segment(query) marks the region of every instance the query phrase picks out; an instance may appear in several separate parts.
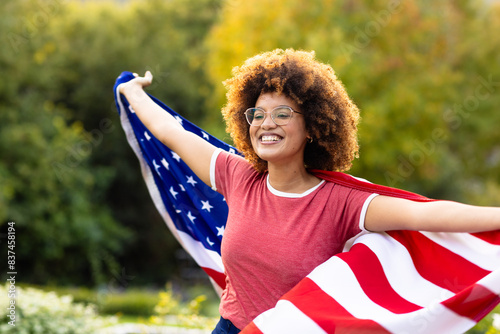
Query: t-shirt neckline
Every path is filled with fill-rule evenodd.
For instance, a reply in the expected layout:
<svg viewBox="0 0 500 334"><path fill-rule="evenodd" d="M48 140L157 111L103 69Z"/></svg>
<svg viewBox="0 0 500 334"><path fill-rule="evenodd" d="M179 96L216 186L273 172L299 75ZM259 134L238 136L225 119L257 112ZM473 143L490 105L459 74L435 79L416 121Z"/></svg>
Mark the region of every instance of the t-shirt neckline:
<svg viewBox="0 0 500 334"><path fill-rule="evenodd" d="M270 192L275 195L280 197L295 198L301 198L306 196L310 194L320 187L325 181L326 180L321 180L321 182L315 186L309 189L302 193L293 193L283 192L276 189L271 186L269 179L269 173L266 178L267 187Z"/></svg>

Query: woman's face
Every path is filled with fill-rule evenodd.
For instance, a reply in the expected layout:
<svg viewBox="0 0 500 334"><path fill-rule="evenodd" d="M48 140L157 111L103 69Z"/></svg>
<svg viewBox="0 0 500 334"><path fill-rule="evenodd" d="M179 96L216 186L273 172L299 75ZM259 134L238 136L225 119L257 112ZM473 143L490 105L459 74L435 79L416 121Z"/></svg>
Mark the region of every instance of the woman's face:
<svg viewBox="0 0 500 334"><path fill-rule="evenodd" d="M308 134L305 127L305 121L302 114L294 112L292 117L288 124L279 126L274 123L269 112L279 106L287 106L296 111L301 112L300 108L293 100L282 94L273 93L262 93L257 100L255 107L261 108L266 112L264 122L259 126L249 126L249 132L252 145L254 150L259 157L271 164L282 164L299 163L303 165L304 151L306 145Z"/></svg>

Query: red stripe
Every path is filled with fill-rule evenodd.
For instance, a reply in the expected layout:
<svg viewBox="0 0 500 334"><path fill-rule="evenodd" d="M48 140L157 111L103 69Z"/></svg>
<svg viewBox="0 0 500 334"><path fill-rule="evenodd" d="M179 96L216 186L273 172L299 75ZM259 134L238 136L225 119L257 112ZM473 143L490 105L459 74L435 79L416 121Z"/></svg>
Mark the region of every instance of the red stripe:
<svg viewBox="0 0 500 334"><path fill-rule="evenodd" d="M422 277L441 287L457 293L480 280L490 272L481 268L429 239L421 233L413 231L389 231L388 234L406 247L412 258L416 269Z"/></svg>
<svg viewBox="0 0 500 334"><path fill-rule="evenodd" d="M201 267L216 283L218 285L223 289L225 289L226 285L226 280L225 282L226 277L224 273L219 272L209 268L203 267Z"/></svg>
<svg viewBox="0 0 500 334"><path fill-rule="evenodd" d="M500 230L496 231L493 231L476 233L472 233L472 235L483 240L483 241L496 245L500 245Z"/></svg>
<svg viewBox="0 0 500 334"><path fill-rule="evenodd" d="M306 277L295 287L282 297L282 299L290 301L306 315L328 333L388 333L388 331L372 320L358 319L352 315L334 299L323 291L319 286L310 279Z"/></svg>
<svg viewBox="0 0 500 334"><path fill-rule="evenodd" d="M335 172L318 170L310 170L316 176L326 180L332 182L349 187L355 189L379 194L380 195L384 195L401 198L408 199L416 201L434 201L421 195L407 191L395 188L380 185L360 180L357 179L347 174L339 172Z"/></svg>
<svg viewBox="0 0 500 334"><path fill-rule="evenodd" d="M256 325L252 322L244 328L240 333L241 334L263 334L263 332L258 329Z"/></svg>
<svg viewBox="0 0 500 334"><path fill-rule="evenodd" d="M499 296L480 284L475 284L465 289L458 294L442 303L444 305L456 313L462 316L467 317L477 322L480 320L495 308L500 302L500 296Z"/></svg>
<svg viewBox="0 0 500 334"><path fill-rule="evenodd" d="M346 262L356 277L360 285L367 297L377 304L394 313L401 314L415 311L421 309L421 307L408 301L400 296L392 287L385 274L382 266L376 254L367 246L363 244L355 244L349 252L338 254L337 256Z"/></svg>

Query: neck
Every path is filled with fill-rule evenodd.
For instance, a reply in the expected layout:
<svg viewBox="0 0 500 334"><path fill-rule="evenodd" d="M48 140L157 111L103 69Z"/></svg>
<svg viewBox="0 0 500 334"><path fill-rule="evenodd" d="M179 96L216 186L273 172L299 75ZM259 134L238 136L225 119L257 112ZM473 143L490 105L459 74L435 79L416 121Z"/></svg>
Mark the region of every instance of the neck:
<svg viewBox="0 0 500 334"><path fill-rule="evenodd" d="M284 192L293 193L302 193L317 185L321 180L318 178L307 172L306 168L302 165L290 166L292 165L286 165L268 164L269 178L269 182L274 189Z"/></svg>

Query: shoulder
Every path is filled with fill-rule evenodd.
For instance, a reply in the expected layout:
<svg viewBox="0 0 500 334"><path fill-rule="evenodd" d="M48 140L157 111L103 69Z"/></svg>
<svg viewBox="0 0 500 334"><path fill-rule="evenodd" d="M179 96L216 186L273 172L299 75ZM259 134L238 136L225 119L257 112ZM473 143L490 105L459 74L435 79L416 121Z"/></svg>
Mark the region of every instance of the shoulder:
<svg viewBox="0 0 500 334"><path fill-rule="evenodd" d="M257 173L252 166L243 156L218 149L215 151L212 159L214 164L217 169L231 169L238 168L236 169L249 172L253 172Z"/></svg>
<svg viewBox="0 0 500 334"><path fill-rule="evenodd" d="M213 155L210 169L212 189L216 190L218 189L224 192L228 186L238 184L244 181L252 180L258 178L261 176L243 156L228 152L218 149Z"/></svg>

